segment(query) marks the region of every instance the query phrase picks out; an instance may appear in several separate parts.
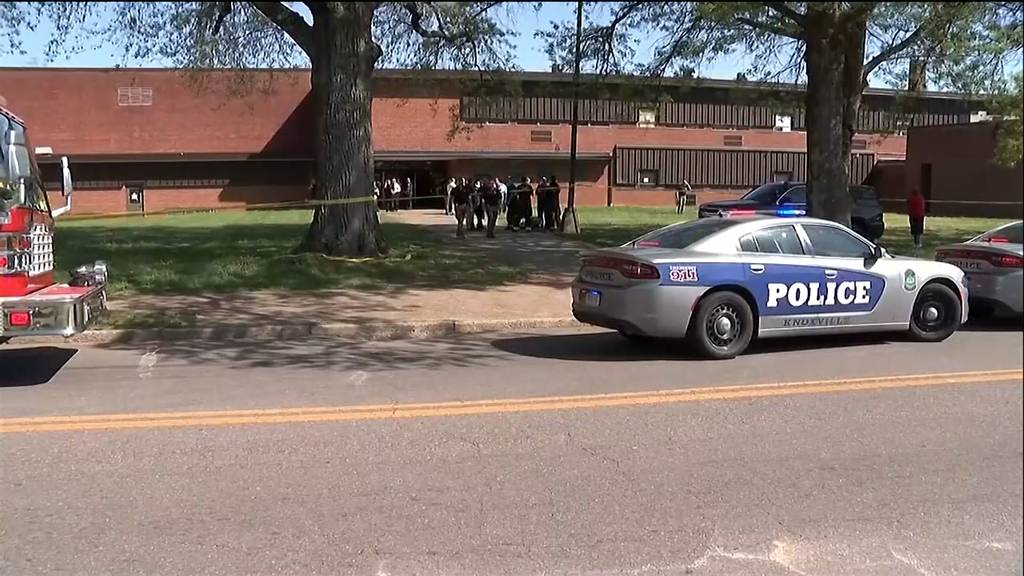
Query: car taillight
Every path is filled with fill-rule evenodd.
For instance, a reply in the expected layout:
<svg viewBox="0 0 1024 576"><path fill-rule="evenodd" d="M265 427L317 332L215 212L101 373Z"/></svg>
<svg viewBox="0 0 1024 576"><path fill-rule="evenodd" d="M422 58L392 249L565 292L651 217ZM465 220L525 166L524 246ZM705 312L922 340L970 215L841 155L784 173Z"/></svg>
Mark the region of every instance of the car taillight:
<svg viewBox="0 0 1024 576"><path fill-rule="evenodd" d="M1009 239L1005 237L998 236L994 236L987 239L987 241L991 243L1009 243Z"/></svg>
<svg viewBox="0 0 1024 576"><path fill-rule="evenodd" d="M32 313L29 311L13 311L8 314L8 324L13 327L29 327L32 323Z"/></svg>
<svg viewBox="0 0 1024 576"><path fill-rule="evenodd" d="M986 261L993 266L1003 268L1021 267L1024 266L1024 258L1015 255L999 254L984 251L964 250L940 250L936 252L936 259L940 261L950 259L961 259Z"/></svg>
<svg viewBox="0 0 1024 576"><path fill-rule="evenodd" d="M636 247L661 247L661 240L643 240L641 241L637 241L635 244Z"/></svg>
<svg viewBox="0 0 1024 576"><path fill-rule="evenodd" d="M660 273L656 267L645 263L625 259L606 257L585 258L582 265L596 267L607 268L616 270L623 276L630 279L656 279L660 278Z"/></svg>
<svg viewBox="0 0 1024 576"><path fill-rule="evenodd" d="M5 255L0 255L0 272L4 272L7 270L8 264L8 257Z"/></svg>
<svg viewBox="0 0 1024 576"><path fill-rule="evenodd" d="M1012 255L999 255L999 256L991 260L992 264L999 267L1024 267L1024 258Z"/></svg>

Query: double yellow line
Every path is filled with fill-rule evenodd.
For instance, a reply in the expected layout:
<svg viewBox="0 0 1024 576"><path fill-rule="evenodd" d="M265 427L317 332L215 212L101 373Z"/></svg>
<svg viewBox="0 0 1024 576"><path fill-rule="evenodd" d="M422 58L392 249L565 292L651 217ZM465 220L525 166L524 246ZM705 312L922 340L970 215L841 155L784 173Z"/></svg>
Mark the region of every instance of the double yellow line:
<svg viewBox="0 0 1024 576"><path fill-rule="evenodd" d="M878 390L899 388L1008 382L1020 383L1024 376L1024 369L930 374L697 388L628 393L546 397L458 402L249 410L36 417L0 419L0 433L54 432L188 427L354 421L477 415L643 406L719 400L748 399L822 393Z"/></svg>

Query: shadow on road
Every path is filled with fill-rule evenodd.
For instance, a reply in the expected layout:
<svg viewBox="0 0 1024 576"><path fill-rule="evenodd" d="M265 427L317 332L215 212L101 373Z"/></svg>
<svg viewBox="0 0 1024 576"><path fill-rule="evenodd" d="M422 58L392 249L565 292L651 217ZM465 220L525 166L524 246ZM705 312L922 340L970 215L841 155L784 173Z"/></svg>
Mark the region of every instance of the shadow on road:
<svg viewBox="0 0 1024 576"><path fill-rule="evenodd" d="M77 352L76 348L38 347L36 348L21 348L6 350L0 350L0 388L33 386L49 382Z"/></svg>
<svg viewBox="0 0 1024 576"><path fill-rule="evenodd" d="M1011 317L994 317L990 318L970 319L967 324L961 327L961 331L970 332L1019 332L1024 330L1024 319L1019 317L1015 318Z"/></svg>
<svg viewBox="0 0 1024 576"><path fill-rule="evenodd" d="M613 331L595 333L531 336L497 339L491 342L492 346L502 351L523 356L559 360L620 362L624 361L703 360L687 349L685 342L670 340L653 340L639 344L630 343ZM756 355L887 344L894 341L892 335L880 334L831 336L826 341L819 337L800 337L759 341L752 344L744 356Z"/></svg>
<svg viewBox="0 0 1024 576"><path fill-rule="evenodd" d="M161 359L182 360L195 364L209 363L226 364L244 368L278 368L353 371L386 371L412 369L444 370L450 368L468 367L486 364L496 357L495 351L484 341L474 337L456 337L432 339L411 339L391 341L380 341L318 337L309 337L292 340L230 340L214 343L200 340L167 342L159 344L158 353ZM104 348L142 353L153 348L154 343L105 343Z"/></svg>

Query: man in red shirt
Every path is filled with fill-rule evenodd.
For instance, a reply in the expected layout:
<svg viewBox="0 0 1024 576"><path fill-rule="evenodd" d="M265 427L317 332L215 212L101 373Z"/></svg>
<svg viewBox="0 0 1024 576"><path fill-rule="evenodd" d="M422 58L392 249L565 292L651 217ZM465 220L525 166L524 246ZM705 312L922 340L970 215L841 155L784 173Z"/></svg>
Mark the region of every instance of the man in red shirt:
<svg viewBox="0 0 1024 576"><path fill-rule="evenodd" d="M920 193L917 189L913 189L907 201L908 207L908 212L911 234L913 238L915 248L921 248L924 229L924 225L926 206L925 198Z"/></svg>

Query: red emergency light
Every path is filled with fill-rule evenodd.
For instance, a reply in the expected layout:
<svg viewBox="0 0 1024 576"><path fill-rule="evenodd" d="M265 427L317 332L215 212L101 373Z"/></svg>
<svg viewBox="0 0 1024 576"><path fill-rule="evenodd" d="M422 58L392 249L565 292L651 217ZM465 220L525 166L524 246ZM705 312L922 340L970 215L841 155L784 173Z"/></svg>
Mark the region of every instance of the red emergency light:
<svg viewBox="0 0 1024 576"><path fill-rule="evenodd" d="M32 315L31 311L13 311L8 314L8 324L12 327L26 328L32 325Z"/></svg>

